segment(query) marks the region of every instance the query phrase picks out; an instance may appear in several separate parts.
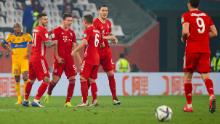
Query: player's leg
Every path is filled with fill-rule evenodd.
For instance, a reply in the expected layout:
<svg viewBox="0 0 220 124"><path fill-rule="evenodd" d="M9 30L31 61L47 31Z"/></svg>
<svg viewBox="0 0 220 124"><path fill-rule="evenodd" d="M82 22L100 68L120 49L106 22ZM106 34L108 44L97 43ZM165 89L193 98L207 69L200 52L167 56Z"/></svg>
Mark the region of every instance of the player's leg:
<svg viewBox="0 0 220 124"><path fill-rule="evenodd" d="M60 78L60 76L58 76L54 74L53 73L53 78L51 82L50 82L48 87L47 94L44 99L45 104L46 103L49 103L51 95L52 95L52 92L54 88L58 82Z"/></svg>
<svg viewBox="0 0 220 124"><path fill-rule="evenodd" d="M38 89L38 91L33 102L32 101L32 106L35 107L45 107L39 103L41 102L39 102L41 98L47 89L48 86L50 82L49 74L49 70L48 65L45 59L46 58L42 58L41 60L35 63L36 64L34 68L35 68L36 74L38 80L40 81L44 80L43 81ZM39 62L41 63L38 63Z"/></svg>
<svg viewBox="0 0 220 124"><path fill-rule="evenodd" d="M28 107L29 105L29 98L30 94L33 84L36 79L36 75L33 67L33 63L31 61L29 64L29 71L28 78L25 90L24 99L23 103L21 104L24 106Z"/></svg>
<svg viewBox="0 0 220 124"><path fill-rule="evenodd" d="M22 76L24 83L23 89L24 93L24 98L25 96L25 90L27 85L28 79L28 71L22 71Z"/></svg>
<svg viewBox="0 0 220 124"><path fill-rule="evenodd" d="M97 66L93 66L93 67L89 81L90 83L92 96L93 100L92 98L92 104L89 106L97 106L98 105L97 94L98 89L96 83L97 76L98 72L98 64Z"/></svg>
<svg viewBox="0 0 220 124"><path fill-rule="evenodd" d="M197 66L198 56L197 54L185 54L184 59L184 66L183 64L184 72L184 86L185 96L187 103L184 108L184 112L191 112L193 111L192 102L192 77L193 73L195 70Z"/></svg>
<svg viewBox="0 0 220 124"><path fill-rule="evenodd" d="M210 63L210 54L208 53L203 53L205 54L201 54L198 68L198 72L201 74L202 78L205 83L207 91L209 95L209 100L210 102L209 107L209 111L212 113L214 113L216 109L216 99L214 93L214 89L213 82L210 77L210 68L211 70Z"/></svg>
<svg viewBox="0 0 220 124"><path fill-rule="evenodd" d="M29 63L30 62L26 59L22 60L21 66L21 70L22 76L24 83L23 90L25 93L26 84L27 86L28 77Z"/></svg>
<svg viewBox="0 0 220 124"><path fill-rule="evenodd" d="M74 62L72 58L73 57L66 59L65 72L66 75L69 81L69 85L68 86L66 99L65 104L64 106L67 107L72 107L71 102L71 98L72 98L75 86L75 82L76 68L74 64Z"/></svg>
<svg viewBox="0 0 220 124"><path fill-rule="evenodd" d="M214 89L213 82L210 78L210 74L208 73L202 73L201 75L203 80L204 80L206 86L207 92L208 90L210 104L209 105L209 111L212 113L214 113L216 109L216 98L214 94Z"/></svg>
<svg viewBox="0 0 220 124"><path fill-rule="evenodd" d="M28 77L28 71L26 71L22 73L22 77L24 82L23 90L25 93L25 89L27 85Z"/></svg>
<svg viewBox="0 0 220 124"><path fill-rule="evenodd" d="M113 62L112 60L112 56L110 51L108 55L107 53L102 60L101 62L101 66L102 65L104 70L107 74L108 77L110 90L112 94L113 105L120 105L121 103L117 97L116 92L116 83L114 75L114 71L115 67Z"/></svg>
<svg viewBox="0 0 220 124"><path fill-rule="evenodd" d="M90 77L90 73L92 68L93 67L83 61L81 68L80 78L81 88L82 99L82 103L77 106L82 107L88 106L88 99L87 101L88 93L88 78Z"/></svg>
<svg viewBox="0 0 220 124"><path fill-rule="evenodd" d="M185 96L187 103L184 108L184 111L187 112L192 112L193 111L192 106L192 77L193 73L189 72L185 72L184 75L184 86Z"/></svg>
<svg viewBox="0 0 220 124"><path fill-rule="evenodd" d="M15 80L16 82L15 87L17 98L17 102L14 104L18 104L18 105L22 103L21 91L20 84L20 75L15 75Z"/></svg>
<svg viewBox="0 0 220 124"><path fill-rule="evenodd" d="M20 62L16 60L13 58L12 59L12 74L14 75L16 83L15 85L15 89L17 97L17 102L14 104L21 104L22 102L21 93L20 89L21 91L20 84L20 73L21 75L20 70Z"/></svg>
<svg viewBox="0 0 220 124"><path fill-rule="evenodd" d="M64 106L67 107L72 107L71 101L73 94L75 86L75 76L72 76L68 78L69 82L68 88L67 91L66 99L65 104Z"/></svg>

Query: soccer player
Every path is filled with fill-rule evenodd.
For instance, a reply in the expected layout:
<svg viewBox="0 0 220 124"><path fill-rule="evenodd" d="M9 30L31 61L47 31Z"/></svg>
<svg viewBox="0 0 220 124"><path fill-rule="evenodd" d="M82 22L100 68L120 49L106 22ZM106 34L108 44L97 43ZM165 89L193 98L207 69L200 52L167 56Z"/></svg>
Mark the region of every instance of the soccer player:
<svg viewBox="0 0 220 124"><path fill-rule="evenodd" d="M69 85L68 87L66 99L64 107L70 107L72 106L70 101L72 97L75 85L75 79L76 71L73 58L71 54L72 50L76 45L76 37L74 31L70 29L70 27L73 21L73 18L71 14L69 14L65 13L63 16L63 21L61 25L57 27L52 31L55 38L51 39L55 42L57 42L54 48L54 56L55 60L54 65L53 78L52 82L49 85L47 95L45 98L45 102L49 102L49 99L52 93L52 91L55 86L58 82L63 72L64 71L69 81ZM79 56L78 53L77 56Z"/></svg>
<svg viewBox="0 0 220 124"><path fill-rule="evenodd" d="M200 1L201 0L189 0L187 4L189 11L183 14L182 17L182 39L186 44L185 48L184 65L184 85L185 95L187 102L187 103L184 108L184 112L193 112L192 101L192 81L191 83L193 73L194 71L198 71L201 75L202 78L205 83L209 95L209 99L210 103L209 106L209 110L211 113L215 112L216 108L216 99L214 95L213 81L210 78L210 50L209 46L210 38L218 36L217 35L217 31L215 26L213 23L212 19L207 14L203 12L198 9Z"/></svg>
<svg viewBox="0 0 220 124"><path fill-rule="evenodd" d="M88 106L87 95L88 97L88 80L90 83L93 100L91 106L96 106L97 104L97 87L95 82L97 77L98 69L100 61L99 50L99 44L101 40L102 37L99 30L95 29L96 28L92 25L93 21L93 17L90 15L85 15L83 18L83 23L85 27L85 29L82 42L81 43L77 48L73 50L72 55L74 55L83 48L85 48L84 57L81 68L80 79L81 84L82 102L80 105L77 106L82 107Z"/></svg>
<svg viewBox="0 0 220 124"><path fill-rule="evenodd" d="M5 40L2 44L4 47L12 52L12 73L15 78L16 83L15 88L16 90L17 100L16 104L21 104L22 102L20 83L20 78L22 74L22 76L24 83L24 90L25 88L28 77L28 55L29 57L28 49L28 45L30 41L31 43L32 38L30 34L26 33L23 33L21 30L22 28L20 24L19 23L15 23L13 27L14 31L13 33L8 34L8 35Z"/></svg>
<svg viewBox="0 0 220 124"><path fill-rule="evenodd" d="M94 20L93 23L93 24L97 30L98 29L101 33L102 36L103 34L103 41L101 41L99 52L100 56L100 63L102 66L104 70L107 74L109 82L110 89L112 94L113 104L116 105L120 105L121 103L118 99L116 95L116 84L114 76L114 70L115 66L112 60L112 54L111 49L109 45L108 41L112 41L113 43L117 43L118 41L118 40L113 34L112 36L111 29L111 23L107 17L108 15L108 6L104 5L103 5L98 8L99 16L99 17Z"/></svg>
<svg viewBox="0 0 220 124"><path fill-rule="evenodd" d="M39 14L38 18L39 22L39 25L33 30L33 34L32 47L29 65L29 77L25 92L25 97L23 102L23 106L29 106L29 101L28 101L32 86L36 79L38 79L38 81L42 81L42 82L34 99L32 103L30 104L34 107L45 107L39 103L40 99L46 90L50 81L49 76L49 72L48 65L46 59L46 45L48 41L49 35L46 27L48 23L48 18L46 14L42 13L43 14Z"/></svg>

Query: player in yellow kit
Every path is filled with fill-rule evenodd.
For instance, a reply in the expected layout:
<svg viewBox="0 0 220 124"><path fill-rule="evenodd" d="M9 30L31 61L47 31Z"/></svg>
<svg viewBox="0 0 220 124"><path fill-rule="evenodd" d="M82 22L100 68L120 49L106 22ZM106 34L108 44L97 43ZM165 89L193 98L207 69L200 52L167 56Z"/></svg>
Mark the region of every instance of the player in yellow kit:
<svg viewBox="0 0 220 124"><path fill-rule="evenodd" d="M22 75L24 82L24 89L28 78L28 71L29 67L28 56L28 45L30 41L31 43L32 38L30 34L26 33L24 33L20 30L22 29L20 24L16 23L13 28L14 30L14 32L9 34L8 35L2 43L2 46L7 49L11 51L12 57L12 73L15 78L16 82L16 86L15 87L18 100L17 100L16 104L21 104L22 102L20 87L20 77L22 73Z"/></svg>

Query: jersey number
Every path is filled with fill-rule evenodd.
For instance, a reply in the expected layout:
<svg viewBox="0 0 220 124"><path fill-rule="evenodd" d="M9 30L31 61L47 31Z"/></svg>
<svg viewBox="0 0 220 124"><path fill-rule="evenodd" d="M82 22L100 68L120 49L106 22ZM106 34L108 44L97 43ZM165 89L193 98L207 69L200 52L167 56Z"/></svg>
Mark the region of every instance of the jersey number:
<svg viewBox="0 0 220 124"><path fill-rule="evenodd" d="M95 42L94 43L95 47L98 47L99 41L99 34L95 34Z"/></svg>
<svg viewBox="0 0 220 124"><path fill-rule="evenodd" d="M205 29L205 25L204 21L201 17L197 17L199 18L196 18L196 22L198 27L197 31L199 31L197 32L201 34L204 33Z"/></svg>

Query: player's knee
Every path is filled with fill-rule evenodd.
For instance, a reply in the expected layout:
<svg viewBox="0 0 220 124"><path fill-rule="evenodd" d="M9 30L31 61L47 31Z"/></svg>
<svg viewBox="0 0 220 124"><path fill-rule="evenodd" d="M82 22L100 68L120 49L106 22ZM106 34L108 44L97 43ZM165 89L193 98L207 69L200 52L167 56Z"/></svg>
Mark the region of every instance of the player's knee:
<svg viewBox="0 0 220 124"><path fill-rule="evenodd" d="M114 71L112 70L107 72L108 77L110 77L114 76Z"/></svg>
<svg viewBox="0 0 220 124"><path fill-rule="evenodd" d="M47 83L51 82L50 81L49 77L45 77L43 81Z"/></svg>
<svg viewBox="0 0 220 124"><path fill-rule="evenodd" d="M22 73L23 80L26 82L28 79L28 75L29 74L25 73L23 75Z"/></svg>
<svg viewBox="0 0 220 124"><path fill-rule="evenodd" d="M87 79L86 78L81 76L80 79L81 82L87 81Z"/></svg>
<svg viewBox="0 0 220 124"><path fill-rule="evenodd" d="M35 80L28 79L28 83L29 81L32 85L33 84Z"/></svg>
<svg viewBox="0 0 220 124"><path fill-rule="evenodd" d="M71 76L70 78L69 76L69 81L75 80L75 76Z"/></svg>
<svg viewBox="0 0 220 124"><path fill-rule="evenodd" d="M52 82L55 84L59 81L60 77L59 77L55 75L54 74Z"/></svg>
<svg viewBox="0 0 220 124"><path fill-rule="evenodd" d="M89 80L90 84L97 82L96 81L96 79L94 79L90 78Z"/></svg>
<svg viewBox="0 0 220 124"><path fill-rule="evenodd" d="M20 82L20 76L15 76L15 80L16 82Z"/></svg>

